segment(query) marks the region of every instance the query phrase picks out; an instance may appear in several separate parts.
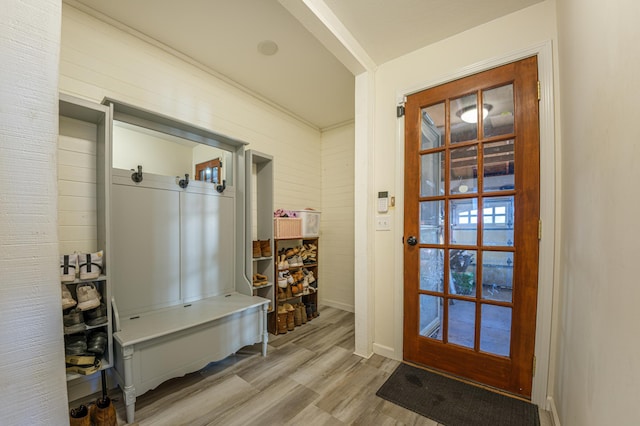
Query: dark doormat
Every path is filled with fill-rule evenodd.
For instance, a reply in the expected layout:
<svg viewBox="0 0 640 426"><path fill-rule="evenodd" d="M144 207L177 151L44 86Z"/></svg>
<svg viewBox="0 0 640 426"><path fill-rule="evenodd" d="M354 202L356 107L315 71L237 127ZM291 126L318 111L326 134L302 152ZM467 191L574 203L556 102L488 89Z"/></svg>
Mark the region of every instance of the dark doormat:
<svg viewBox="0 0 640 426"><path fill-rule="evenodd" d="M536 405L500 394L469 384L405 364L400 364L375 395L447 426L540 426L538 410Z"/></svg>

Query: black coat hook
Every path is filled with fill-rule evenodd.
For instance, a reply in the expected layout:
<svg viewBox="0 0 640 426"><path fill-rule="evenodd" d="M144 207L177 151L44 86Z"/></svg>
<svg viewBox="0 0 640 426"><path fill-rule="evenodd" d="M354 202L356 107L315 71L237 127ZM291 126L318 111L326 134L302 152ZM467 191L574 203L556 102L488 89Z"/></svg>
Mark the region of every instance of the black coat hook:
<svg viewBox="0 0 640 426"><path fill-rule="evenodd" d="M187 187L189 183L189 174L185 174L185 178L179 180L178 185L183 189L187 188Z"/></svg>
<svg viewBox="0 0 640 426"><path fill-rule="evenodd" d="M216 189L218 193L223 193L226 188L226 180L223 180L222 183L222 185L216 185Z"/></svg>
<svg viewBox="0 0 640 426"><path fill-rule="evenodd" d="M142 168L141 164L137 166L138 171L136 173L135 170L136 169L130 169L134 172L131 176L132 181L136 183L140 183L143 179Z"/></svg>

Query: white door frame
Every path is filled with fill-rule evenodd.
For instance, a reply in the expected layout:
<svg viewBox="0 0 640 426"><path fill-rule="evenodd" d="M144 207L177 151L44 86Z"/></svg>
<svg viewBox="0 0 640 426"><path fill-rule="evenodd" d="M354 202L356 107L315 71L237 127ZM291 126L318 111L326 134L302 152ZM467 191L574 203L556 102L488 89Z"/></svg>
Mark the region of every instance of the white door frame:
<svg viewBox="0 0 640 426"><path fill-rule="evenodd" d="M504 55L476 63L435 80L420 83L400 91L397 95L397 104L403 104L408 95L499 66L535 55L538 61L538 76L541 86L541 100L539 104L540 139L540 215L543 225L542 239L540 241L538 294L535 351L536 365L532 391L532 402L546 408L550 364L551 332L553 305L553 296L557 262L555 249L558 237L556 233L556 208L558 204L556 194L560 192L556 185L556 156L554 106L552 44L550 40L542 43ZM396 142L396 170L395 183L397 203L396 224L395 230L397 240L402 239L404 226L403 196L404 192L404 119L399 119L397 123ZM396 336L395 346L400 352L403 345L403 323L404 317L403 294L403 285L396 286L394 327ZM396 283L403 283L403 248L400 244L395 253L396 275Z"/></svg>

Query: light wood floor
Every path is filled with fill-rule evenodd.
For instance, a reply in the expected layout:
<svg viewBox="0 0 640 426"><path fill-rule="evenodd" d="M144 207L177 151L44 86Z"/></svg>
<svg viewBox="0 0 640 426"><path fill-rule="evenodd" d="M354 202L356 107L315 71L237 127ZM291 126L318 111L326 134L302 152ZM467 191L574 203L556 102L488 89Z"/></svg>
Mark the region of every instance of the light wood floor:
<svg viewBox="0 0 640 426"><path fill-rule="evenodd" d="M354 314L333 308L322 308L320 316L284 335L271 336L267 358L261 357L259 345L245 348L236 354L220 362L211 364L202 370L178 379L173 379L139 397L136 402L136 424L141 426L184 425L368 425L420 425L437 426L437 423L377 397L375 393L400 362L374 355L368 360L354 355ZM115 389L109 393L117 405L119 424L126 425L122 395ZM542 426L553 425L546 412L541 411Z"/></svg>

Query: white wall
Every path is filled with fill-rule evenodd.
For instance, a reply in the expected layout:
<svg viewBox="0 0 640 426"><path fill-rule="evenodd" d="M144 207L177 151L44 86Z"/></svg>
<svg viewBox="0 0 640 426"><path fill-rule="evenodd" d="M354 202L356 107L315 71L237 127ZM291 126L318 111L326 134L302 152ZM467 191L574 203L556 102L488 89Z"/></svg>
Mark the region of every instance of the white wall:
<svg viewBox="0 0 640 426"><path fill-rule="evenodd" d="M61 117L59 121L59 131L57 157L58 195L58 230L59 254L90 253L97 251L97 215L96 192L96 146L97 125L65 117Z"/></svg>
<svg viewBox="0 0 640 426"><path fill-rule="evenodd" d="M639 425L640 340L638 336L640 289L637 272L640 201L635 186L640 179L638 164L640 149L633 127L637 117L640 88L640 53L638 49L640 4L634 0L599 2L591 0L558 0L560 73L562 104L562 162L563 184L560 308L558 336L558 363L554 389L554 396L562 426Z"/></svg>
<svg viewBox="0 0 640 426"><path fill-rule="evenodd" d="M283 208L321 207L320 160L320 132L269 106L249 95L223 82L204 70L192 66L159 48L75 9L63 3L62 20L62 39L60 73L60 91L98 102L106 96L199 126L230 137L248 142L250 148L275 156L275 206Z"/></svg>
<svg viewBox="0 0 640 426"><path fill-rule="evenodd" d="M20 425L60 425L68 422L62 334L62 318L56 217L57 192L56 173L56 154L58 119L57 75L60 37L60 2L52 0L8 0L3 3L0 15L0 163L0 283L0 416L3 424Z"/></svg>
<svg viewBox="0 0 640 426"><path fill-rule="evenodd" d="M136 169L138 165L142 165L144 172L168 176L183 176L186 172L193 176L192 160L193 156L193 147L179 144L146 131L140 131L127 125L115 124L113 128L112 137L112 167L127 170Z"/></svg>
<svg viewBox="0 0 640 426"><path fill-rule="evenodd" d="M556 38L555 13L555 0L549 0L457 35L381 65L376 72L375 98L374 161L374 183L370 187L369 197L375 198L377 191L388 191L397 199L397 206L389 211L392 217L392 232L376 232L370 227L369 234L374 242L374 258L372 265L373 286L375 302L374 351L398 359L402 359L402 306L403 284L402 279L403 185L403 139L401 122L394 115L399 96L425 88L427 84L441 83L478 63L507 55Z"/></svg>
<svg viewBox="0 0 640 426"><path fill-rule="evenodd" d="M348 168L353 162L353 126L342 127L321 133L217 79L213 75L186 63L158 48L110 25L104 23L63 3L62 42L60 76L60 91L99 102L105 96L185 121L249 143L248 148L274 156L274 208L295 209L313 208L326 211L322 216L321 273L326 274L320 285L330 286L321 290L321 296L327 303L353 310L353 213L348 209L353 208L353 171ZM328 160L323 181L321 165L324 158ZM328 191L322 199L323 188Z"/></svg>
<svg viewBox="0 0 640 426"><path fill-rule="evenodd" d="M322 133L322 200L320 253L320 298L322 304L354 312L354 307L354 204L354 149L355 129L353 124L349 124Z"/></svg>

